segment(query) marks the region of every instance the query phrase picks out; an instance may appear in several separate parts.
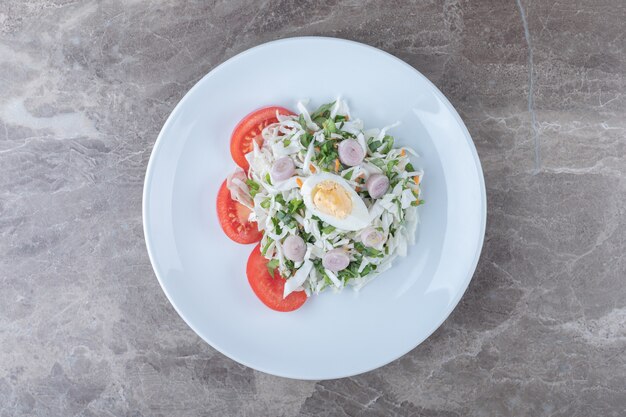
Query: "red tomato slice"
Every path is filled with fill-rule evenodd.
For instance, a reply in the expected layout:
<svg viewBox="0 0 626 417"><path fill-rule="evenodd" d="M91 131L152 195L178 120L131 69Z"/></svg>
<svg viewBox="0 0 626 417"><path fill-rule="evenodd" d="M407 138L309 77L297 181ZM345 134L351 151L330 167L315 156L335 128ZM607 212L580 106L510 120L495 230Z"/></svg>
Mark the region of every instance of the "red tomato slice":
<svg viewBox="0 0 626 417"><path fill-rule="evenodd" d="M254 140L260 145L262 141L261 132L267 126L278 121L276 117L276 112L282 115L293 115L294 113L285 108L274 106L260 109L251 113L242 119L235 128L231 136L230 148L232 157L236 164L247 171L249 166L248 162L245 158L245 154L253 150L252 140Z"/></svg>
<svg viewBox="0 0 626 417"><path fill-rule="evenodd" d="M246 244L253 243L260 241L262 237L262 233L257 229L257 223L248 221L248 217L250 213L250 209L231 198L230 194L225 180L219 190L217 200L217 211L220 224L226 235L232 240L238 243Z"/></svg>
<svg viewBox="0 0 626 417"><path fill-rule="evenodd" d="M304 291L299 291L293 292L283 299L283 294L285 282L277 270L272 278L267 268L268 261L261 253L259 243L253 250L249 257L246 271L249 283L257 297L268 307L274 310L282 312L287 312L295 310L301 307L306 302L307 297Z"/></svg>

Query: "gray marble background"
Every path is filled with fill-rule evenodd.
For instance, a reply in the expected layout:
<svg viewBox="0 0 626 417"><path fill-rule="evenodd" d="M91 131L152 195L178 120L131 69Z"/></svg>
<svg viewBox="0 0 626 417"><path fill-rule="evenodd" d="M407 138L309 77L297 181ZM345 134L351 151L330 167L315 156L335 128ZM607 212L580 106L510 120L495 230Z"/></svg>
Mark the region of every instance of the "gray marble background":
<svg viewBox="0 0 626 417"><path fill-rule="evenodd" d="M620 0L263 1L148 1L1 0L0 5L0 417L21 416L626 416L626 2ZM426 75L448 96L466 122L482 159L488 192L489 215L485 245L475 277L458 308L435 334L406 356L376 371L345 380L300 382L268 376L235 363L210 348L183 323L163 296L146 255L141 222L142 185L147 162L157 134L173 106L197 80L228 57L265 41L298 35L329 35L361 41L398 55Z"/></svg>

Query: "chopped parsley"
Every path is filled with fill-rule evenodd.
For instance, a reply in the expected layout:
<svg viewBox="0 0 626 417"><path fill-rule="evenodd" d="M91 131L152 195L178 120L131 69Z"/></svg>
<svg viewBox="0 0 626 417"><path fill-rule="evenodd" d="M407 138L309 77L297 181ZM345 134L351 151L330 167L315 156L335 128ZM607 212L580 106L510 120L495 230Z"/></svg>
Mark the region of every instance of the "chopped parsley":
<svg viewBox="0 0 626 417"><path fill-rule="evenodd" d="M261 252L264 257L266 253L269 248L269 247L274 241L272 238L268 237L267 236L267 241L263 248L262 248Z"/></svg>
<svg viewBox="0 0 626 417"><path fill-rule="evenodd" d="M323 129L326 136L329 137L332 133L336 133L337 131L335 123L332 119L328 118L322 124Z"/></svg>
<svg viewBox="0 0 626 417"><path fill-rule="evenodd" d="M383 142L384 146L381 150L380 153L387 154L393 147L394 143L394 139L391 135L387 135L383 138Z"/></svg>
<svg viewBox="0 0 626 417"><path fill-rule="evenodd" d="M297 224L296 220L292 217L292 215L286 212L281 210L282 211L277 211L276 216L276 217L279 221L291 228L297 228Z"/></svg>
<svg viewBox="0 0 626 417"><path fill-rule="evenodd" d="M306 121L303 114L300 114L298 120L299 123L302 129L306 131L308 128Z"/></svg>
<svg viewBox="0 0 626 417"><path fill-rule="evenodd" d="M393 159L388 162L387 161L386 170L387 176L390 176L395 166L398 165L399 161L398 159Z"/></svg>
<svg viewBox="0 0 626 417"><path fill-rule="evenodd" d="M249 179L247 179L246 182L250 191L250 195L253 199L257 193L258 193L260 189L260 185L253 180Z"/></svg>
<svg viewBox="0 0 626 417"><path fill-rule="evenodd" d="M288 206L288 212L291 214L296 213L300 208L304 207L304 203L303 200L299 199L294 199L289 201Z"/></svg>
<svg viewBox="0 0 626 417"><path fill-rule="evenodd" d="M271 276L274 276L274 274L276 270L279 266L279 260L277 259L271 259L267 264L267 269Z"/></svg>
<svg viewBox="0 0 626 417"><path fill-rule="evenodd" d="M369 257L379 257L383 256L383 252L374 248L369 247L360 242L355 242L354 245L355 248L359 253L364 254Z"/></svg>
<svg viewBox="0 0 626 417"><path fill-rule="evenodd" d="M324 104L319 107L316 111L311 114L311 119L315 121L316 119L325 118L329 118L330 116L330 112L336 101L332 101L334 102Z"/></svg>
<svg viewBox="0 0 626 417"><path fill-rule="evenodd" d="M372 153L376 152L378 148L382 145L382 142L380 141L373 141L368 144L369 149Z"/></svg>
<svg viewBox="0 0 626 417"><path fill-rule="evenodd" d="M300 142L303 147L308 148L308 147L313 139L313 135L308 132L306 132L300 136Z"/></svg>
<svg viewBox="0 0 626 417"><path fill-rule="evenodd" d="M324 234L329 234L333 232L336 228L330 225L329 225L322 228L321 231Z"/></svg>

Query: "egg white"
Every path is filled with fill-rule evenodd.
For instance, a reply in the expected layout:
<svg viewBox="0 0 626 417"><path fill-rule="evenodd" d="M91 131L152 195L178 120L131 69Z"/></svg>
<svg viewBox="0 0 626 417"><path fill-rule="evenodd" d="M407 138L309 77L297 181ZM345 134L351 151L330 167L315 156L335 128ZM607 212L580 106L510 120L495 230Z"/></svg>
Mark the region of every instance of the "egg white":
<svg viewBox="0 0 626 417"><path fill-rule="evenodd" d="M369 213L365 204L353 188L340 176L324 172L309 177L304 181L301 190L304 203L308 210L323 221L336 228L347 231L358 231L369 225ZM347 217L340 219L331 215L322 212L318 210L313 202L312 193L315 188L319 183L328 180L336 183L346 191L350 197L352 204L352 210Z"/></svg>

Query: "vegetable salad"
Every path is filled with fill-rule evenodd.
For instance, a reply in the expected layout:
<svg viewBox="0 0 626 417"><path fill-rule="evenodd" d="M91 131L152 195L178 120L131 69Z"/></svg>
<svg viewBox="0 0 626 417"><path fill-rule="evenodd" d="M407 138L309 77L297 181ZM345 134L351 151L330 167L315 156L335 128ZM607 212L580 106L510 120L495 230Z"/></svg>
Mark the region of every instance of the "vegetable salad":
<svg viewBox="0 0 626 417"><path fill-rule="evenodd" d="M248 173L240 170L228 178L228 185L232 198L251 209L249 221L256 221L263 234L260 251L269 261L267 265L272 275L276 269L285 280L284 297L295 291L304 290L308 296L319 293L329 287L339 291L348 285L358 289L389 268L396 257L406 255L408 245L414 243L418 217L418 206L424 203L419 194L423 172L413 166L409 156L418 156L410 147L394 147L394 138L387 132L396 125L366 131L361 120L352 118L346 101L339 99L310 113L303 102L297 103L298 115L276 115L278 121L262 129L262 145L253 140L253 149L245 156L249 165Z"/></svg>

